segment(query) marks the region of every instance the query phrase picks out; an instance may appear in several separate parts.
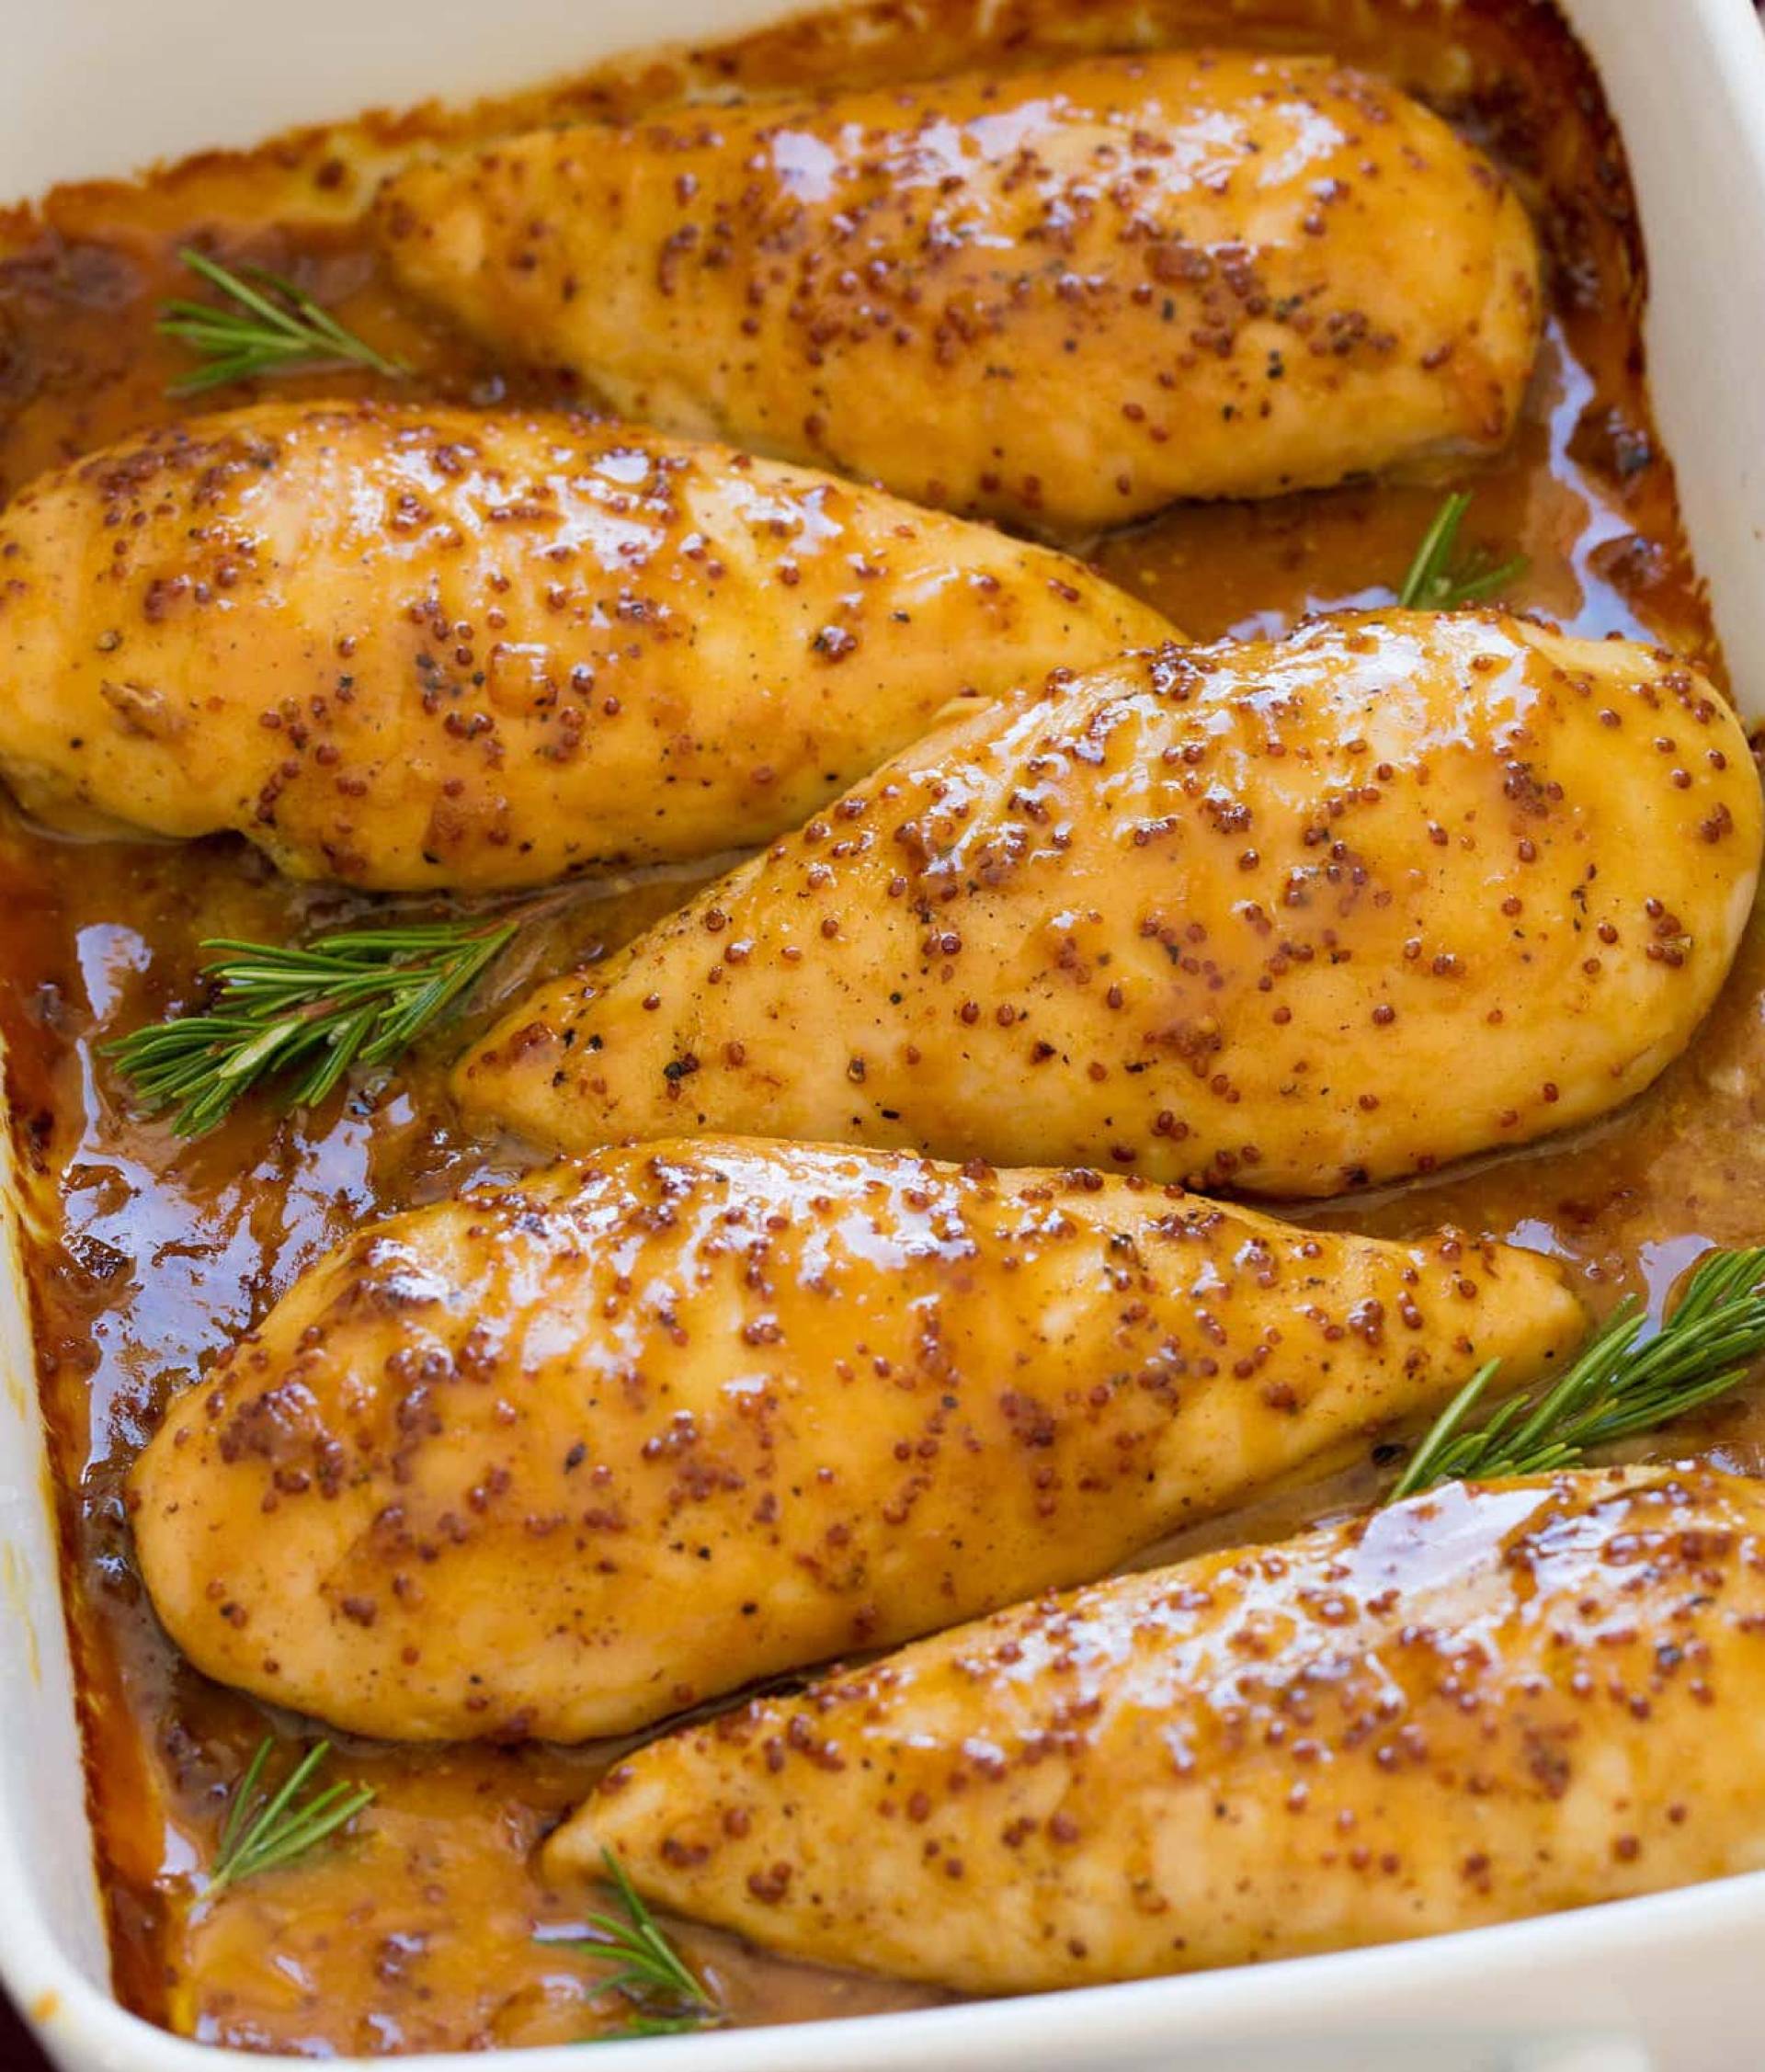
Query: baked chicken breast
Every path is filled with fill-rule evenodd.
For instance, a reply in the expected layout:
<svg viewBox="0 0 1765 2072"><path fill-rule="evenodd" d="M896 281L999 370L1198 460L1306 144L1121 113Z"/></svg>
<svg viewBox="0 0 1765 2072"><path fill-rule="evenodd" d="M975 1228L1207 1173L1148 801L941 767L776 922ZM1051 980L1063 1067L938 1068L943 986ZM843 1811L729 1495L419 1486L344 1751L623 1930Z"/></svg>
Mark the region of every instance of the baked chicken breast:
<svg viewBox="0 0 1765 2072"><path fill-rule="evenodd" d="M149 433L40 479L0 518L0 769L28 808L58 828L188 837L236 829L291 874L382 889L529 886L590 864L695 857L753 842L787 826L920 733L959 694L996 695L1169 634L1168 623L1067 558L803 471L565 416L411 405L283 403L225 413Z"/></svg>
<svg viewBox="0 0 1765 2072"><path fill-rule="evenodd" d="M557 1878L597 1874L609 1847L643 1895L796 1956L990 1994L1056 1987L1303 1954L1463 1929L1765 1866L1765 1487L1714 1473L1651 1470L1452 1487L1277 1546L1234 1550L1011 1610L789 1697L769 1698L652 1744L623 1762L548 1848Z"/></svg>
<svg viewBox="0 0 1765 2072"><path fill-rule="evenodd" d="M977 714L922 743L599 967L551 983L518 1007L462 1061L454 1084L466 1109L560 1149L706 1130L867 1143L1019 1165L1111 1164L1163 1180L1316 1197L1532 1138L1605 1112L1645 1087L1685 1044L1723 983L1751 905L1761 850L1760 786L1733 712L1692 669L1657 650L1567 637L1492 611L1449 616L1391 612L1313 621L1286 640L1167 651L1114 664L1044 703Z"/></svg>
<svg viewBox="0 0 1765 2072"><path fill-rule="evenodd" d="M412 1212L364 1232L299 1281L255 1331L176 1402L133 1472L130 1495L142 1573L170 1635L207 1674L342 1726L384 1738L582 1737L627 1731L758 1677L904 1638L1106 1568L1166 1531L1448 1398L1485 1359L1500 1358L1515 1381L1539 1372L1577 1342L1583 1315L1558 1267L1533 1253L1446 1234L1407 1245L1308 1232L1137 1181L1087 1174L987 1173L855 1149L715 1142L632 1149Z"/></svg>
<svg viewBox="0 0 1765 2072"><path fill-rule="evenodd" d="M1265 495L1429 456L1497 448L1509 432L1533 358L1540 306L1538 250L1524 210L1499 173L1434 115L1387 84L1320 58L1173 51L790 101L685 108L630 123L549 129L400 173L384 189L377 220L396 271L499 347L579 370L625 415L874 479L921 501L1048 529L1093 529L1145 515L1174 497Z"/></svg>

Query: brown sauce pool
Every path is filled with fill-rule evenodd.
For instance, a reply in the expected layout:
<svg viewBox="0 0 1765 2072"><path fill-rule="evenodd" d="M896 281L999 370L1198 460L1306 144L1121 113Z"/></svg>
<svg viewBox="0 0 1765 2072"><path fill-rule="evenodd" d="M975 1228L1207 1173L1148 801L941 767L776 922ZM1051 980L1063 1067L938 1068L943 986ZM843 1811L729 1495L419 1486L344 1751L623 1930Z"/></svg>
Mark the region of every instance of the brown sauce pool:
<svg viewBox="0 0 1765 2072"><path fill-rule="evenodd" d="M532 1847L608 1760L607 1748L397 1748L344 1741L335 1770L379 1792L355 1838L202 1905L191 1879L211 1858L227 1796L266 1726L297 1729L185 1668L160 1634L135 1576L119 1485L168 1398L319 1253L374 1212L432 1199L519 1156L462 1135L441 1086L457 1024L394 1077L349 1086L315 1114L284 1118L258 1104L194 1145L131 1113L97 1046L190 996L201 937L292 937L362 908L342 892L287 885L243 845L71 844L45 837L0 803L0 1031L28 1211L28 1264L117 1989L129 2006L190 2036L262 2050L371 2053L586 2039L622 2016L572 1940L598 1896L543 1889ZM1513 172L1546 235L1551 324L1522 427L1509 453L1476 472L1470 536L1532 556L1514 598L1584 632L1647 633L1724 672L1647 404L1638 330L1643 285L1628 181L1594 76L1549 7L1524 0L1382 6L1364 0L886 0L846 21L811 17L721 48L626 62L560 87L459 114L427 109L194 159L138 182L79 185L0 215L0 498L41 469L180 410L163 392L188 364L151 328L157 301L186 290L175 249L192 235L290 273L352 327L416 366L419 393L469 402L589 399L542 370L499 367L391 287L354 223L381 171L415 147L548 120L659 106L680 96L926 76L970 63L1021 63L1066 50L1204 40L1337 51L1425 95ZM1572 1260L1599 1301L1636 1286L1658 1300L1702 1245L1759 1237L1765 1170L1765 933L1755 927L1721 1004L1690 1052L1643 1101L1586 1133L1309 1215L1393 1235L1455 1220ZM1199 635L1284 625L1307 607L1386 599L1439 501L1440 483L1360 486L1253 506L1187 507L1090 548L1102 568ZM717 1933L681 1930L742 2022L799 2020L923 2004L928 1994L766 1958ZM584 885L526 932L474 1019L538 974L614 945L678 900L694 878L679 872ZM1208 1531L1210 1541L1288 1530L1375 1488L1370 1462L1325 1488L1281 1494ZM1741 1399L1698 1427L1658 1436L1655 1455L1714 1451L1733 1467L1765 1460L1765 1400ZM382 383L356 375L278 383L278 393L365 393Z"/></svg>

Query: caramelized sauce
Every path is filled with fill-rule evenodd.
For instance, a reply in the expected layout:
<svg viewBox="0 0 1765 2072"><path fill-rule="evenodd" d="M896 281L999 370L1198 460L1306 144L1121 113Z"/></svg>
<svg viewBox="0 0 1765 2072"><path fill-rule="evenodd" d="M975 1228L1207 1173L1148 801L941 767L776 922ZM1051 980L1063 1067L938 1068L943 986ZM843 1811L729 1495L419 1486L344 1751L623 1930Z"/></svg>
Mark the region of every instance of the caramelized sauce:
<svg viewBox="0 0 1765 2072"><path fill-rule="evenodd" d="M268 1723L262 1711L184 1668L160 1634L134 1575L119 1482L169 1397L323 1250L375 1212L421 1201L519 1163L512 1146L470 1142L450 1112L441 1075L462 1030L445 1030L393 1078L349 1087L315 1114L283 1119L256 1102L193 1145L133 1113L100 1053L103 1042L189 998L204 936L292 937L362 909L340 892L288 885L244 846L59 843L0 808L0 1026L28 1206L28 1263L117 1988L128 2005L189 2035L249 2047L323 2053L460 2048L588 2037L621 2015L573 1940L596 1896L541 1888L532 1845L587 1788L608 1749L340 1748L335 1772L374 1784L380 1797L354 1837L204 1905L199 1895L230 1791ZM1591 73L1553 13L1526 0L1383 6L1365 0L886 1L844 18L808 17L723 48L621 63L559 87L458 113L428 108L196 158L137 182L73 186L0 216L0 496L40 469L179 410L164 390L188 364L152 329L156 302L188 289L175 253L190 237L290 273L353 328L414 364L420 391L463 402L591 400L544 370L502 367L394 291L354 223L380 173L413 148L548 120L636 110L696 95L888 80L1087 49L1210 40L1338 51L1424 94L1510 168L1545 232L1552 269L1550 327L1520 435L1502 461L1478 472L1470 536L1532 558L1514 598L1582 632L1649 634L1722 671L1643 385L1640 257L1623 162ZM1691 1051L1644 1101L1578 1137L1307 1214L1394 1235L1455 1220L1572 1260L1600 1300L1633 1285L1659 1300L1702 1244L1756 1238L1765 1190L1765 932L1755 928L1720 1006ZM1199 635L1284 626L1308 607L1386 598L1439 500L1439 483L1365 485L1255 506L1190 507L1092 546L1101 567ZM583 885L531 925L473 1012L473 1025L535 976L613 946L681 897L691 874ZM741 2021L795 2020L915 2004L923 1993L779 1962L690 1928L681 1932ZM1275 1532L1366 1498L1378 1485L1371 1461L1323 1489L1279 1493L1204 1535L1210 1543ZM1651 1450L1714 1449L1728 1466L1753 1466L1765 1444L1765 1408L1747 1401ZM356 372L279 383L279 393L359 393L383 384Z"/></svg>

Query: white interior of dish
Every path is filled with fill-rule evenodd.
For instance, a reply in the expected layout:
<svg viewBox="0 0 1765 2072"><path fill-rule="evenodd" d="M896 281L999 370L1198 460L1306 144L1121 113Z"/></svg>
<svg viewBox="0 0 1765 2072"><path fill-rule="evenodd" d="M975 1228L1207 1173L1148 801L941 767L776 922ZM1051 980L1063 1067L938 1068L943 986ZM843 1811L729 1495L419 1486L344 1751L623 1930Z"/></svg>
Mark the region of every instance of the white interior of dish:
<svg viewBox="0 0 1765 2072"><path fill-rule="evenodd" d="M1431 2072L1513 2066L1615 2072L1647 2065L1724 2067L1743 2061L1736 2012L1754 2000L1765 1942L1765 1873L1480 1934L1241 1972L842 2024L599 2047L596 2069L882 2072L892 2066L1276 2067L1302 2053L1312 2072L1428 2065ZM314 0L291 12L264 0L11 0L0 45L0 199L26 198L66 178L118 174L207 145L247 145L283 127L438 96L458 101L541 79L629 47L734 31L786 10L774 0ZM1561 0L1598 64L1624 138L1644 220L1651 284L1646 336L1655 403L1743 709L1765 717L1765 386L1757 358L1765 329L1765 51L1749 0ZM15 1248L17 1195L0 1150L0 1974L66 2065L82 2072L199 2072L223 2055L168 2038L114 2008L93 1875L40 1426ZM523 2072L583 2072L575 2048L522 2054ZM484 2061L425 2059L430 2072Z"/></svg>

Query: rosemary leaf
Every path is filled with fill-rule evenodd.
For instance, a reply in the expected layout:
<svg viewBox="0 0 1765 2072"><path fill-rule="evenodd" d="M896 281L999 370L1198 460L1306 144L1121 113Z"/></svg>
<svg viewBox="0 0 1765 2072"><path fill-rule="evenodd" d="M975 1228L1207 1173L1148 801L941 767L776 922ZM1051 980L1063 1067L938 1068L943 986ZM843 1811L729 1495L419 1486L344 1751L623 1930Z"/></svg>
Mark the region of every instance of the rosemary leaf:
<svg viewBox="0 0 1765 2072"><path fill-rule="evenodd" d="M220 1123L237 1099L268 1078L286 1076L289 1104L312 1107L323 1100L356 1064L370 1067L390 1064L467 991L517 933L517 922L491 925L476 919L336 932L302 946L276 946L228 939L205 940L203 975L214 989L211 1012L174 1017L104 1045L149 1111L171 1110L178 1134L198 1135Z"/></svg>
<svg viewBox="0 0 1765 2072"><path fill-rule="evenodd" d="M621 1913L591 1915L587 1921L595 1939L583 1945L594 1957L616 1966L602 1983L602 1990L621 1993L632 2008L632 2018L624 2026L594 2038L597 2043L720 2027L726 2019L723 2009L666 1936L612 1851L602 1850L606 1874L618 1897Z"/></svg>
<svg viewBox="0 0 1765 2072"><path fill-rule="evenodd" d="M1473 498L1468 491L1449 494L1424 535L1397 597L1400 608L1444 611L1458 609L1494 596L1524 573L1529 564L1525 555L1515 555L1497 564L1484 548L1459 556L1458 539Z"/></svg>
<svg viewBox="0 0 1765 2072"><path fill-rule="evenodd" d="M636 2015L618 2029L605 2032L588 2040L593 2043L611 2043L664 2035L697 2032L715 2024L713 2017L691 2013L671 2016L651 2016Z"/></svg>
<svg viewBox="0 0 1765 2072"><path fill-rule="evenodd" d="M1765 1353L1765 1247L1712 1252L1698 1263L1680 1302L1657 1330L1645 1338L1645 1320L1637 1298L1628 1296L1593 1335L1566 1372L1550 1388L1511 1397L1475 1429L1463 1429L1499 1369L1497 1360L1481 1367L1438 1417L1384 1500L1395 1501L1445 1481L1541 1474L1580 1463L1591 1450L1658 1428L1726 1395L1748 1380Z"/></svg>
<svg viewBox="0 0 1765 2072"><path fill-rule="evenodd" d="M392 378L410 373L407 364L384 356L352 333L286 278L255 265L231 269L193 247L182 247L178 256L186 267L228 299L223 305L179 299L162 303L156 329L188 347L203 364L168 387L167 394L184 397L259 375L358 365Z"/></svg>
<svg viewBox="0 0 1765 2072"><path fill-rule="evenodd" d="M313 1781L331 1752L328 1742L321 1741L309 1750L274 1793L260 1801L257 1791L275 1740L267 1736L257 1748L232 1801L206 1891L210 1898L244 1879L296 1860L342 1828L374 1800L373 1789L336 1782L302 1801L301 1794Z"/></svg>

